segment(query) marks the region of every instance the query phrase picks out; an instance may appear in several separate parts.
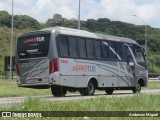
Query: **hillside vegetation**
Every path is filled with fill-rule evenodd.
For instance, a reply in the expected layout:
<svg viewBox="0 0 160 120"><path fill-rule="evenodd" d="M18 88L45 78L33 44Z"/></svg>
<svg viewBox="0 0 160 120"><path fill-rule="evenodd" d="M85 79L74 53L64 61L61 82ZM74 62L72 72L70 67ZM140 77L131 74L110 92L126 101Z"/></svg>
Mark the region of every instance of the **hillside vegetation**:
<svg viewBox="0 0 160 120"><path fill-rule="evenodd" d="M81 29L86 30L93 32L118 36L130 38L135 40L141 44L143 47L144 43L144 38L145 28L142 24L142 26L138 26L133 24L126 23L118 21L112 21L106 18L100 18L96 20L94 19L88 19L85 21L81 21ZM18 34L25 32L32 31L40 29L47 27L62 26L72 28L77 28L77 20L75 19L68 19L64 18L59 14L54 14L52 18L50 18L44 23L39 23L38 21L31 17L26 15L15 15L14 18L14 49L13 54L15 50L15 48L16 38ZM160 29L158 28L153 28L149 26L147 26L148 32L148 57L147 55L148 64L150 72L152 71L152 62L153 64L153 68L154 72L160 72ZM2 72L4 67L3 68L4 62L4 56L8 56L9 55L10 45L10 32L11 20L11 16L8 12L4 11L0 11L0 72ZM153 59L150 58L152 57Z"/></svg>

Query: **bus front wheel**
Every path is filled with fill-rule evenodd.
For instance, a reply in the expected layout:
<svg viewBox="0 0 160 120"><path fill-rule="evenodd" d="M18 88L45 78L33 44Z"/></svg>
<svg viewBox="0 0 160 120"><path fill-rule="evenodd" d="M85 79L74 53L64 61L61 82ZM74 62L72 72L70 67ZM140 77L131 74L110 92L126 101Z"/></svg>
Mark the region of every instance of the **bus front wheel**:
<svg viewBox="0 0 160 120"><path fill-rule="evenodd" d="M138 83L137 84L134 88L132 88L133 93L140 93L141 89L141 85Z"/></svg>
<svg viewBox="0 0 160 120"><path fill-rule="evenodd" d="M79 91L82 96L90 96L94 95L95 90L95 86L93 82L91 80L88 84L87 88L81 88Z"/></svg>
<svg viewBox="0 0 160 120"><path fill-rule="evenodd" d="M66 95L67 91L68 90L64 87L60 86L54 86L56 85L52 86L51 87L51 91L53 96L58 97L62 97Z"/></svg>

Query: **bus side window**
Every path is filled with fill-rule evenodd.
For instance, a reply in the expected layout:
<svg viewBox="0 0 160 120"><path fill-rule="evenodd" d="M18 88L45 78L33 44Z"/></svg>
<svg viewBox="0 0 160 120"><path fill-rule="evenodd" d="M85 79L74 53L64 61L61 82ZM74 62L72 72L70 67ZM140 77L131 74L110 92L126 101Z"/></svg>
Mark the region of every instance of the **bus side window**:
<svg viewBox="0 0 160 120"><path fill-rule="evenodd" d="M107 43L106 42L102 42L102 55L104 59L108 59L109 57L109 48Z"/></svg>
<svg viewBox="0 0 160 120"><path fill-rule="evenodd" d="M123 60L124 59L123 56L122 47L122 43L118 42L116 42L115 45L116 50L115 48L117 54L118 60Z"/></svg>
<svg viewBox="0 0 160 120"><path fill-rule="evenodd" d="M71 57L78 57L78 46L76 37L68 37L69 49L70 58Z"/></svg>
<svg viewBox="0 0 160 120"><path fill-rule="evenodd" d="M86 56L86 44L85 39L81 38L79 38L78 43L79 48L79 52L80 58L86 58L87 54Z"/></svg>
<svg viewBox="0 0 160 120"><path fill-rule="evenodd" d="M127 62L133 62L133 58L129 49L128 47L127 49Z"/></svg>
<svg viewBox="0 0 160 120"><path fill-rule="evenodd" d="M95 55L97 59L101 59L102 58L101 47L101 42L99 41L94 41L95 47Z"/></svg>
<svg viewBox="0 0 160 120"><path fill-rule="evenodd" d="M68 41L68 37L64 36L61 36L60 43L60 53L62 57L68 57L69 55Z"/></svg>
<svg viewBox="0 0 160 120"><path fill-rule="evenodd" d="M90 58L94 58L94 51L93 40L86 40L86 44L87 52L87 57Z"/></svg>
<svg viewBox="0 0 160 120"><path fill-rule="evenodd" d="M128 47L124 44L122 44L122 51L123 55L122 53L123 59L126 63L128 61L127 58L127 51Z"/></svg>
<svg viewBox="0 0 160 120"><path fill-rule="evenodd" d="M116 54L117 53L112 52L115 51L116 52L115 43L116 42L108 42L110 47L109 46L110 50L109 48L109 53L110 59L115 60L117 60L118 59ZM111 49L112 49L112 50L111 51Z"/></svg>

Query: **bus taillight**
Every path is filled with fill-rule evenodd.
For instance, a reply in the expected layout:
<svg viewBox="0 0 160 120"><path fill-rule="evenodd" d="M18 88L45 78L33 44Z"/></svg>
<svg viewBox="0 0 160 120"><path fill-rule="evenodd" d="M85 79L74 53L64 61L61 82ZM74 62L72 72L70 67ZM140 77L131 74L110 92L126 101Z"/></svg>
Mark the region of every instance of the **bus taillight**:
<svg viewBox="0 0 160 120"><path fill-rule="evenodd" d="M16 66L16 75L19 76L19 67L17 63Z"/></svg>
<svg viewBox="0 0 160 120"><path fill-rule="evenodd" d="M58 63L57 59L53 59L50 63L50 74L54 72L58 71Z"/></svg>

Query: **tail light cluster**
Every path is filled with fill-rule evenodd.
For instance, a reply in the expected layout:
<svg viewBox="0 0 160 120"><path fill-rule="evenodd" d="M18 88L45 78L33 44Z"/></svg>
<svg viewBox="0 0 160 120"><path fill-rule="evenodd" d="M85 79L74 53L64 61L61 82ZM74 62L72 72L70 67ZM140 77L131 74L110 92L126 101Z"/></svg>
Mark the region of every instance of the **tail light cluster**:
<svg viewBox="0 0 160 120"><path fill-rule="evenodd" d="M58 71L58 60L57 59L53 59L50 63L50 74L55 72Z"/></svg>

